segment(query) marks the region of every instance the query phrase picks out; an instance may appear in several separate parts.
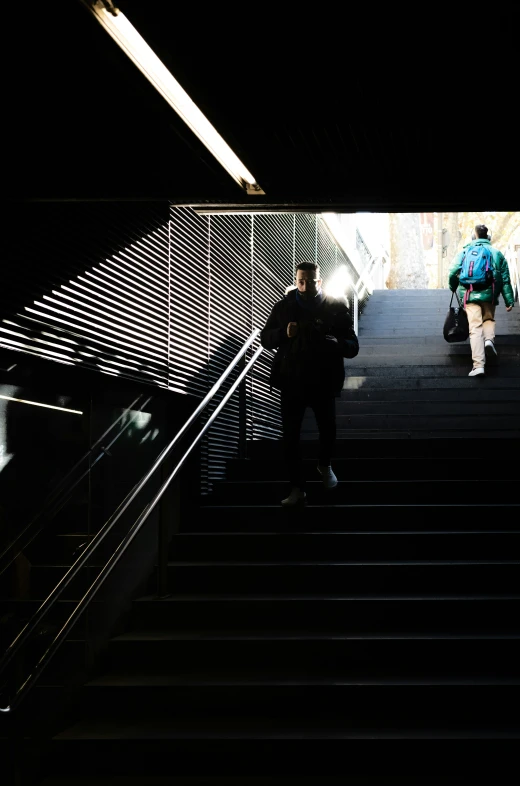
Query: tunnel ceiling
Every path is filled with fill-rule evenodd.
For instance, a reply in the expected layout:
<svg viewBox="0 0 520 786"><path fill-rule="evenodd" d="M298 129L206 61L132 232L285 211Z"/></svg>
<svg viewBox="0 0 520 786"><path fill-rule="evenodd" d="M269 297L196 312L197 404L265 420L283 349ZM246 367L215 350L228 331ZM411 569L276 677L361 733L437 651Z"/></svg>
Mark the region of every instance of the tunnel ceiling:
<svg viewBox="0 0 520 786"><path fill-rule="evenodd" d="M4 41L7 45L9 68L4 72L5 187L8 199L123 199L170 200L175 203L322 210L380 210L384 211L518 209L518 129L515 113L518 71L514 21L508 16L491 24L475 18L452 18L448 7L388 5L384 6L287 6L272 4L205 4L119 0L117 4L257 179L266 196L248 196L238 186L78 0L60 3L11 3L4 13Z"/></svg>

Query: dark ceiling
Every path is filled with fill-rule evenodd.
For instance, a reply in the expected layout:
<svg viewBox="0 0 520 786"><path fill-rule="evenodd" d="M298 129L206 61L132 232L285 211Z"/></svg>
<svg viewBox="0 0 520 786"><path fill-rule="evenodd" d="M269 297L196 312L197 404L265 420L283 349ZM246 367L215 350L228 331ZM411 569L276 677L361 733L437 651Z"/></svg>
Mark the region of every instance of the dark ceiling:
<svg viewBox="0 0 520 786"><path fill-rule="evenodd" d="M266 196L247 196L102 28L80 0L56 2L12 2L4 11L4 39L8 40L10 71L5 73L4 96L7 102L6 191L9 199L168 199L175 203L213 205L286 206L290 209L411 211L420 210L513 210L519 208L518 125L513 111L518 102L518 12L508 11L503 19L458 18L448 4L285 5L272 3L206 4L143 0L118 0L117 4L257 179Z"/></svg>

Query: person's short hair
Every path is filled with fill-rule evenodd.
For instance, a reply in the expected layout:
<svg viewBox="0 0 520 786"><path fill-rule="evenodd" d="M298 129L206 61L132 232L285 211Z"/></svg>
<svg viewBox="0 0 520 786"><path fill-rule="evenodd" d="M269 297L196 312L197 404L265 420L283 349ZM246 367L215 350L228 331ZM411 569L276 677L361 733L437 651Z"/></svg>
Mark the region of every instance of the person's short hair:
<svg viewBox="0 0 520 786"><path fill-rule="evenodd" d="M487 239L489 235L489 231L487 227L483 224L476 224L474 230L477 238L483 239Z"/></svg>
<svg viewBox="0 0 520 786"><path fill-rule="evenodd" d="M320 278L320 273L319 266L317 263L309 261L304 261L297 264L295 271L296 274L298 270L313 271L315 272L316 279L319 280Z"/></svg>

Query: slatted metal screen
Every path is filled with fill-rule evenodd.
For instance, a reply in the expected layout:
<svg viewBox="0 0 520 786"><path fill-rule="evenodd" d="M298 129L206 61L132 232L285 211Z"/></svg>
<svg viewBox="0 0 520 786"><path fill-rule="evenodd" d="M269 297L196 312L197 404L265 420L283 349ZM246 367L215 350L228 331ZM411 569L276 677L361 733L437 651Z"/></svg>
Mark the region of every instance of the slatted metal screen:
<svg viewBox="0 0 520 786"><path fill-rule="evenodd" d="M294 225L294 268L298 263L306 261L316 261L317 254L316 229L316 216L313 214L298 213L293 215Z"/></svg>
<svg viewBox="0 0 520 786"><path fill-rule="evenodd" d="M213 216L209 218L210 250L209 256L210 270L209 339L209 384L213 385L238 352L246 339L252 332L251 265L251 216ZM207 440L209 486L224 475L226 462L236 454L239 440L239 395L237 391L208 433ZM238 367L229 380L234 381L239 372Z"/></svg>
<svg viewBox="0 0 520 786"><path fill-rule="evenodd" d="M333 274L337 266L337 246L330 234L327 228L321 219L316 218L316 260L320 267L320 275L325 283Z"/></svg>
<svg viewBox="0 0 520 786"><path fill-rule="evenodd" d="M67 364L80 365L113 375L121 375L163 387L168 386L168 222L165 207L123 205L111 203L34 203L21 207L10 216L8 257L4 267L1 306L0 341L4 346L42 356Z"/></svg>
<svg viewBox="0 0 520 786"><path fill-rule="evenodd" d="M168 311L169 321L168 344L168 386L173 392L190 393L202 399L209 389L209 359L210 355L208 318L210 299L209 228L207 219L187 209L176 209L168 222L169 246L169 290Z"/></svg>
<svg viewBox="0 0 520 786"><path fill-rule="evenodd" d="M341 263L347 267L354 283L360 274L317 215L301 213L233 215L200 215L189 207L103 203L75 204L25 206L23 215L17 215L16 240L11 249L1 304L0 345L166 388L174 394L189 394L201 399L220 376L255 327L262 328L274 304L293 282L296 264L302 261L318 261L325 281ZM247 439L278 439L281 434L278 393L270 389L268 380L272 353L264 351L246 384ZM202 448L201 487L204 494L210 491L214 482L224 477L227 461L237 454L239 435L238 393L208 431Z"/></svg>
<svg viewBox="0 0 520 786"><path fill-rule="evenodd" d="M292 285L293 277L295 244L294 215L279 214L277 215L258 215L254 217L253 232L253 257L252 278L253 318L255 326L262 327L265 323L275 302L282 298L288 285ZM264 351L256 364L252 378L250 397L251 402L249 416L250 424L249 435L251 439L279 438L281 434L281 422L279 410L279 393L270 389L269 376L273 352Z"/></svg>

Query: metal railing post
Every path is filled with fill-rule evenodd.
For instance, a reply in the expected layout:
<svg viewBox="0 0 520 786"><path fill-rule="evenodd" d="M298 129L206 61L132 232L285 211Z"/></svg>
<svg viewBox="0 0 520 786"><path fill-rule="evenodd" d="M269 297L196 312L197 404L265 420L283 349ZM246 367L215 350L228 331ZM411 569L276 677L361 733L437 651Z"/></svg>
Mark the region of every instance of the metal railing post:
<svg viewBox="0 0 520 786"><path fill-rule="evenodd" d="M158 532L157 565L157 597L166 598L170 593L168 575L169 547L174 533L180 531L180 483L179 478L175 477L160 501L158 508ZM172 472L173 466L173 457L170 456L163 464L161 468L161 483L165 482Z"/></svg>
<svg viewBox="0 0 520 786"><path fill-rule="evenodd" d="M168 548L169 544L168 529L168 522L161 508L159 512L158 521L157 579L157 596L162 599L168 595Z"/></svg>
<svg viewBox="0 0 520 786"><path fill-rule="evenodd" d="M238 390L239 416L238 454L238 458L242 459L246 458L247 421L247 409L246 386L246 378L240 383ZM238 370L240 374L244 370L246 363L245 354L240 360L238 364Z"/></svg>

